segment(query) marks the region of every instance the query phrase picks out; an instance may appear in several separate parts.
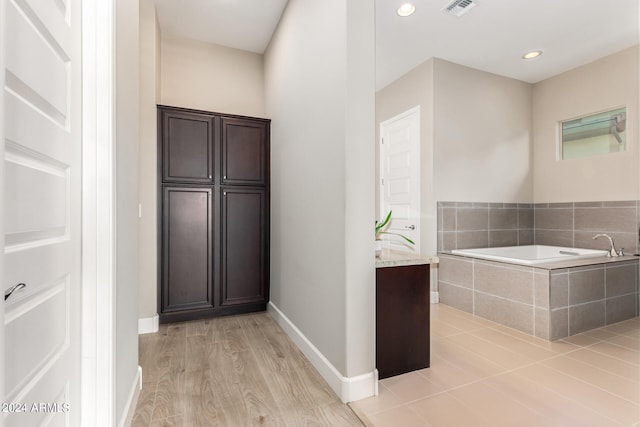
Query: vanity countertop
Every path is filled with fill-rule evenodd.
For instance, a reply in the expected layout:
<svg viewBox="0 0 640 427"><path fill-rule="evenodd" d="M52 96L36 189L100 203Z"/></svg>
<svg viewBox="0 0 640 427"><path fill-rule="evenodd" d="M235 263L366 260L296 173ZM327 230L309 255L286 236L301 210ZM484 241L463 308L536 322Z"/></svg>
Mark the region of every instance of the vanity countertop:
<svg viewBox="0 0 640 427"><path fill-rule="evenodd" d="M438 263L438 256L428 256L407 252L384 249L379 257L376 257L376 268L393 267L413 265L436 264Z"/></svg>

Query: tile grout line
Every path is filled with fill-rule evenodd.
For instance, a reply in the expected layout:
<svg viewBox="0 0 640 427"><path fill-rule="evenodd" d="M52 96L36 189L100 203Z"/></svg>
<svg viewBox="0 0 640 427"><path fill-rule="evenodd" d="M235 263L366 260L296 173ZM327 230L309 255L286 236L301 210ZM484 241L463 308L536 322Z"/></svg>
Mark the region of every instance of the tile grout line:
<svg viewBox="0 0 640 427"><path fill-rule="evenodd" d="M442 391L435 392L416 399L393 405L380 411L375 411L376 414L399 407L407 406L413 403L446 394L455 399L465 407L475 413L475 410L461 402L458 397L454 396L451 392L473 384L485 382L488 386L493 387L488 380L495 378L499 378L501 375L510 374L521 376L519 371L531 366L542 366L555 372L556 371L575 381L586 384L605 393L622 402L628 402L633 403L624 397L599 386L585 379L579 378L547 364L554 359L559 360L566 356L569 358L579 360L586 365L598 368L595 364L578 359L574 353L583 350L595 351L592 347L617 337L625 335L619 331L612 332L613 336L605 338L589 337L595 342L585 345L575 344L571 342L563 340L557 342L565 344L569 347L564 351L556 353L551 349L537 343L517 337L501 330L504 326L497 324L493 325L478 327L478 329L459 332L438 337L436 341L448 342L464 351L464 353L473 354L472 349L459 345L457 341L451 341L451 337L459 337L466 334L486 343L490 345L497 346L508 350L512 350L505 343L476 335L477 333L487 330L492 330L503 335L507 338L516 340L516 341L555 353L556 354L550 354L540 359L532 360L519 366L510 369L506 368L501 364L496 365L505 371L492 373L452 387L448 387L442 383L432 380L421 372L416 372L425 380L440 387L444 387ZM587 409L604 420L608 420L617 425L623 425L624 421L613 414L612 416L602 412L600 407L598 410L591 408L585 403L578 399L573 398L564 392L559 392L552 387L531 379L524 377L525 380L545 389L580 407ZM439 310L437 316L433 319L446 325L448 316L451 315L456 319L472 321L475 315L451 308L451 310ZM449 364L453 369L468 372L463 366L457 362L447 361L446 357L440 356L435 356ZM525 402L520 399L515 400L537 414L545 415L539 408L531 407L531 402ZM495 364L490 358L478 354L479 359ZM393 397L401 398L398 394L387 387L387 389ZM617 376L614 372L605 371L608 375ZM506 328L519 334L522 333L512 328ZM522 348L517 354L523 355ZM615 345L622 348L625 348L613 343L610 345ZM605 353L601 354L611 357ZM464 363L461 359L459 363Z"/></svg>
<svg viewBox="0 0 640 427"><path fill-rule="evenodd" d="M571 350L566 353L559 354L532 362L516 368L510 369L502 373L492 375L486 378L493 378L508 373L518 374L516 371L539 364L543 364L550 369L559 372L560 374L568 376L583 383L590 385L610 395L628 402L635 403L623 397L615 394L597 385L557 369L544 363L557 358L567 356L584 348L587 348L598 344L604 342L604 340L599 340L598 342L585 346ZM571 397L560 394L570 400L583 406L585 406L579 401L572 399ZM603 416L616 422L617 421L606 415L594 410L596 412ZM536 383L545 388L550 389L544 384L540 383ZM482 337L478 337L477 338L482 339ZM582 362L587 364L586 362Z"/></svg>
<svg viewBox="0 0 640 427"><path fill-rule="evenodd" d="M508 369L504 372L492 375L486 378L491 378L508 373L518 373L515 371L522 369L538 364L542 364L551 360L566 356L571 357L569 355L583 349L588 349L591 347L607 341L616 337L614 337L601 340L600 338L597 342L571 350L565 353L558 354L525 364L516 368ZM544 364L549 368L582 382L590 385L620 399L633 403L635 403L623 397L609 391L595 384L559 370L551 366ZM475 336L477 338L508 350L507 348L499 344L494 343L481 337ZM624 360L615 357L598 351L594 349L592 350L596 352L616 359L625 362ZM599 367L586 362L581 362L589 365L595 368L600 369ZM609 343L618 347L624 348L613 343ZM478 356L487 360L484 356ZM620 376L612 373L611 373L611 375ZM471 332L470 335L474 335Z"/></svg>
<svg viewBox="0 0 640 427"><path fill-rule="evenodd" d="M584 404L579 400L574 399L572 395L568 395L561 393L557 390L545 384L532 379L527 378L516 372L510 372L522 378L526 381L531 382L545 389L549 390L549 392L555 394L576 404L583 407L587 408L592 411L609 420L616 423L618 425L624 425L609 416L598 411ZM521 403L528 407L528 408L537 412L536 409L528 406L527 403L521 401ZM552 370L554 368L548 367Z"/></svg>
<svg viewBox="0 0 640 427"><path fill-rule="evenodd" d="M603 388L598 385L571 374L565 372L552 366L545 364L545 366L561 374L569 377L575 380L585 384L589 385L606 393L609 395L625 401L633 404L637 406L637 402L635 402L626 398L616 394L608 390Z"/></svg>

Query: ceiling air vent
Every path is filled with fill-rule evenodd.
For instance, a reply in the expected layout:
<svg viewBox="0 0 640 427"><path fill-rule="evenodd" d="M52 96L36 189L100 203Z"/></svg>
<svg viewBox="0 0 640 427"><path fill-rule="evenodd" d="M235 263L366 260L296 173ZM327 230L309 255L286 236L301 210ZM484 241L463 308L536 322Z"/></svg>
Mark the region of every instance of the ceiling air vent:
<svg viewBox="0 0 640 427"><path fill-rule="evenodd" d="M472 0L454 0L442 8L441 11L445 13L459 17L465 14L470 10L478 4Z"/></svg>

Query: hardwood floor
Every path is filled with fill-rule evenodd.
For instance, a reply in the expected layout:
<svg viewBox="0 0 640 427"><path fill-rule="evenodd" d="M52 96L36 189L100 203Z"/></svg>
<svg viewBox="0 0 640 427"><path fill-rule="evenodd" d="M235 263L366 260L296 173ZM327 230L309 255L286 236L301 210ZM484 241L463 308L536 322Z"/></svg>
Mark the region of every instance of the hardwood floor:
<svg viewBox="0 0 640 427"><path fill-rule="evenodd" d="M247 315L224 317L198 321L161 325L159 333L140 335L139 340L140 365L143 371L143 386L132 423L132 427L191 426L359 426L363 425L347 405L342 403L288 337L266 312Z"/></svg>

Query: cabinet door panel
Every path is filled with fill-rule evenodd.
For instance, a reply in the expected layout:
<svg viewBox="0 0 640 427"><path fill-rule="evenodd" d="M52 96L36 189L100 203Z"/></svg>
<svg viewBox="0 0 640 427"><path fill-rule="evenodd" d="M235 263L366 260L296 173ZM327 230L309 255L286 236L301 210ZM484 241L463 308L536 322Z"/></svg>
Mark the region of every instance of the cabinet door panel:
<svg viewBox="0 0 640 427"><path fill-rule="evenodd" d="M171 182L213 183L213 176L214 153L213 148L214 122L213 117L202 114L160 110L162 127L161 131L163 152L163 181Z"/></svg>
<svg viewBox="0 0 640 427"><path fill-rule="evenodd" d="M266 191L259 189L228 189L222 189L222 228L221 237L222 265L221 288L222 298L221 305L230 305L256 301L266 301L268 293L267 286L268 275L267 258L267 240Z"/></svg>
<svg viewBox="0 0 640 427"><path fill-rule="evenodd" d="M244 119L222 117L222 183L227 184L266 185L267 179L268 131L269 127L266 122Z"/></svg>
<svg viewBox="0 0 640 427"><path fill-rule="evenodd" d="M380 379L430 367L430 265L411 265L409 266L385 267L376 269L376 366Z"/></svg>
<svg viewBox="0 0 640 427"><path fill-rule="evenodd" d="M212 290L212 213L211 204L212 190L207 188L200 189L195 188L165 187L163 193L162 256L162 312L198 308L213 307Z"/></svg>

